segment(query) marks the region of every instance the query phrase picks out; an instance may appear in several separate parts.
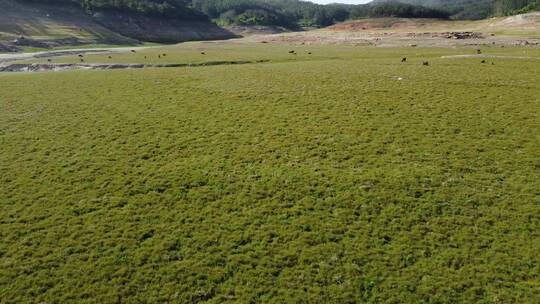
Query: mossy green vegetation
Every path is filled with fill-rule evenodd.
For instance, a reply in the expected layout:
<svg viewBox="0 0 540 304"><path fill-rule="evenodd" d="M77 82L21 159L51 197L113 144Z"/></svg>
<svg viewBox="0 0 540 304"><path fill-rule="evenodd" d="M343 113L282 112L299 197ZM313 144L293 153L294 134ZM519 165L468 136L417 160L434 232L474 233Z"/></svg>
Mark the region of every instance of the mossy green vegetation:
<svg viewBox="0 0 540 304"><path fill-rule="evenodd" d="M336 46L290 46L196 43L162 49L151 49L116 56L117 61L136 61L165 52L170 62L198 60L202 46L209 58L199 60L268 59L268 63L194 68L1 74L0 84L0 303L7 303L441 303L540 303L540 59L488 59L488 65L477 59L441 59L442 55L475 53L473 49L386 49ZM540 50L531 48L484 49L485 54L539 57ZM87 61L100 62L109 58L86 56ZM293 48L299 55L287 54Z"/></svg>

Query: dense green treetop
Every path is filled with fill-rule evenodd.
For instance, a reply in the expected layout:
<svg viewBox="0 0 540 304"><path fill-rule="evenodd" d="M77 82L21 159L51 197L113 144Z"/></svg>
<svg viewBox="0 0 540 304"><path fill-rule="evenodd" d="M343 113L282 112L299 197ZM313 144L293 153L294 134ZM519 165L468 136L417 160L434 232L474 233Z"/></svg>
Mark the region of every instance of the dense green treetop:
<svg viewBox="0 0 540 304"><path fill-rule="evenodd" d="M480 19L495 15L508 15L528 12L536 9L540 9L540 0L374 0L373 3L383 3L399 1L399 2L408 4L417 5L441 9L447 11L453 19Z"/></svg>

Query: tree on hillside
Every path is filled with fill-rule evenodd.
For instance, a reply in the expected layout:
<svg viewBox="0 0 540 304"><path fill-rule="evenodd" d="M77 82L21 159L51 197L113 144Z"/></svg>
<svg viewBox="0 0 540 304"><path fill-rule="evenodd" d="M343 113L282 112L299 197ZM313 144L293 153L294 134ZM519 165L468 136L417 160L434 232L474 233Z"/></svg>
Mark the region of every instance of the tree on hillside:
<svg viewBox="0 0 540 304"><path fill-rule="evenodd" d="M496 0L495 5L495 12L499 15L508 15L512 14L523 13L534 10L540 10L540 0Z"/></svg>
<svg viewBox="0 0 540 304"><path fill-rule="evenodd" d="M436 8L442 10L447 11L452 19L482 19L491 15L493 11L494 0L374 0L373 3L378 3L393 2L397 1L402 3L414 5L419 5L432 8Z"/></svg>
<svg viewBox="0 0 540 304"><path fill-rule="evenodd" d="M355 7L351 13L352 18L381 17L391 17L414 18L439 18L444 19L449 18L450 14L446 11L440 9L402 3L395 1L387 1L360 6Z"/></svg>
<svg viewBox="0 0 540 304"><path fill-rule="evenodd" d="M207 15L212 19L216 19L223 23L242 24L246 24L277 25L292 28L300 26L314 26L318 27L330 25L336 22L343 21L349 18L350 6L346 5L319 5L314 3L296 0L192 0L192 6Z"/></svg>

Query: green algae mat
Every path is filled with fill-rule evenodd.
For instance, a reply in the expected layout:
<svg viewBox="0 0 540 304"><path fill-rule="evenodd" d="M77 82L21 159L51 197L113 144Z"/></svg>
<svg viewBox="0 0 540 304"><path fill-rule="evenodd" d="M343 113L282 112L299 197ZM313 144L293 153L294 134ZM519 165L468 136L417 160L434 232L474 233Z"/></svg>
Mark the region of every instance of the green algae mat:
<svg viewBox="0 0 540 304"><path fill-rule="evenodd" d="M475 53L475 49L384 49L337 46L296 46L189 44L113 56L120 62L140 62L164 53L163 63L203 62L207 60L270 60L264 63L186 68L0 74L0 303L540 303L540 72L540 50L531 48L485 49L484 53L515 58L465 58L445 59L440 56ZM107 62L107 55L87 56L87 62ZM55 58L56 62L78 60Z"/></svg>

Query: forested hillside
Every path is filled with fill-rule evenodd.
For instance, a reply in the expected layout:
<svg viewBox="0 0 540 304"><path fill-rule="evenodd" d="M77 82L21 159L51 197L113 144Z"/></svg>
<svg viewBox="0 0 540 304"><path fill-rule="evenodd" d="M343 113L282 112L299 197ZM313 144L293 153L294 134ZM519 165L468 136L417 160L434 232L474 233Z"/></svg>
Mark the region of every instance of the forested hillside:
<svg viewBox="0 0 540 304"><path fill-rule="evenodd" d="M376 2L366 5L358 5L351 9L351 17L353 19L370 17L374 18L379 17L391 17L414 18L439 18L444 19L449 18L450 14L448 11L434 7L429 7L413 4L403 3L395 1L389 1L385 2Z"/></svg>
<svg viewBox="0 0 540 304"><path fill-rule="evenodd" d="M495 10L496 14L501 15L508 15L524 13L534 10L540 10L540 0L495 0Z"/></svg>
<svg viewBox="0 0 540 304"><path fill-rule="evenodd" d="M291 28L308 26L315 27L323 27L352 18L379 17L390 17L388 16L419 18L446 18L450 15L441 9L417 5L394 2L375 3L364 5L348 5L340 4L320 5L309 2L294 0L193 0L193 8L202 12L219 23L225 25L233 24L246 25L277 25Z"/></svg>
<svg viewBox="0 0 540 304"><path fill-rule="evenodd" d="M496 15L507 15L523 13L537 9L540 9L540 0L374 0L373 3L393 3L397 2L415 5L422 5L427 7L440 9L448 12L453 19L481 19Z"/></svg>
<svg viewBox="0 0 540 304"><path fill-rule="evenodd" d="M89 14L106 11L126 12L140 15L181 20L212 20L220 25L259 25L280 26L292 29L303 27L322 27L346 20L370 17L436 18L471 19L482 19L496 14L503 15L528 11L539 6L540 0L376 0L366 5L348 5L340 4L320 5L308 1L292 0L18 0L30 2L66 4L70 3L81 7Z"/></svg>
<svg viewBox="0 0 540 304"><path fill-rule="evenodd" d="M481 19L490 16L493 12L494 0L374 0L373 3L388 3L397 2L415 5L421 5L427 7L440 9L445 11L454 19Z"/></svg>
<svg viewBox="0 0 540 304"><path fill-rule="evenodd" d="M317 27L330 25L336 22L345 20L349 18L349 13L352 6L344 5L320 5L309 2L294 0L275 0L271 1L265 0L193 0L193 7L222 24L256 25L277 25L287 27L310 26L317 26Z"/></svg>

